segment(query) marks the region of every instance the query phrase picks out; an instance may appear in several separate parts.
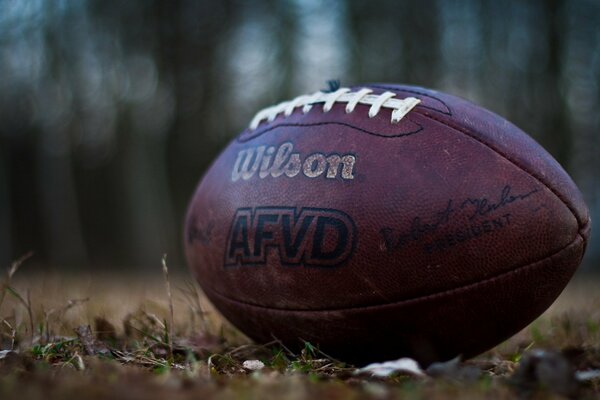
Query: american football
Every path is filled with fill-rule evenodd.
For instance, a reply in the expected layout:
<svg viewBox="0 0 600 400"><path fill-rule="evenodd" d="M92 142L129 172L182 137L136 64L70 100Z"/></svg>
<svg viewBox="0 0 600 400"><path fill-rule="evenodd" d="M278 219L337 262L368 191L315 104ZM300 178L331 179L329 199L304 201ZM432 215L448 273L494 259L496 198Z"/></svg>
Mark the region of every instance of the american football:
<svg viewBox="0 0 600 400"><path fill-rule="evenodd" d="M459 356L472 357L504 341L529 324L553 303L573 275L583 256L590 231L590 217L579 190L561 166L539 144L505 119L465 100L428 89L402 85L374 84L307 94L260 111L214 162L202 179L190 203L185 226L185 250L189 266L210 301L233 324L259 344L276 339L293 349L309 340L331 356L357 363L408 356L426 364Z"/></svg>

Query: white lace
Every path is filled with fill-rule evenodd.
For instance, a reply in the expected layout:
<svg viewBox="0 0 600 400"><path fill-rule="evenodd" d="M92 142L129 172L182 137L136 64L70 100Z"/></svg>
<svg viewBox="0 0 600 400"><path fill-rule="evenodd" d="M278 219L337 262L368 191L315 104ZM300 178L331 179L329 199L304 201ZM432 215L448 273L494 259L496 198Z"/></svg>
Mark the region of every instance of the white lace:
<svg viewBox="0 0 600 400"><path fill-rule="evenodd" d="M252 131L257 128L261 122L265 121L272 122L279 114L283 113L286 117L291 115L297 107L302 107L302 113L307 113L312 107L318 103L323 103L323 112L329 112L335 103L347 103L345 109L346 113L351 113L358 104L371 105L368 114L369 118L375 117L382 108L392 109L391 123L397 123L421 101L419 99L412 97L401 99L395 99L396 93L386 91L380 94L371 94L372 90L367 88L363 88L352 93L350 88L341 88L333 92L327 93L319 91L310 95L302 95L290 101L283 102L259 111L252 120L249 127Z"/></svg>

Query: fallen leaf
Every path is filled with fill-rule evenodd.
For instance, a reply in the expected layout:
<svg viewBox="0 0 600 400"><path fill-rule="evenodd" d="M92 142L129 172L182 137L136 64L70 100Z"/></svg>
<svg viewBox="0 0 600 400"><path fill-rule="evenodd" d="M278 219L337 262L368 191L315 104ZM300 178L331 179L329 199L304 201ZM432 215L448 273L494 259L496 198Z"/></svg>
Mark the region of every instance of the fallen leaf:
<svg viewBox="0 0 600 400"><path fill-rule="evenodd" d="M587 381L596 379L600 379L600 370L595 369L597 370L591 370L579 371L575 372L575 378L579 381Z"/></svg>
<svg viewBox="0 0 600 400"><path fill-rule="evenodd" d="M75 329L75 333L76 333L87 355L95 355L94 342L94 338L92 334L91 329L89 325L82 325Z"/></svg>
<svg viewBox="0 0 600 400"><path fill-rule="evenodd" d="M425 376L425 374L417 362L410 358L402 358L397 360L380 363L373 363L357 370L354 374L369 374L378 377L388 377L394 374L406 374L416 376Z"/></svg>
<svg viewBox="0 0 600 400"><path fill-rule="evenodd" d="M14 351L10 350L1 350L0 353L0 360L1 360L5 358L11 353L15 353Z"/></svg>
<svg viewBox="0 0 600 400"><path fill-rule="evenodd" d="M251 371L255 371L263 369L265 366L265 364L259 360L247 360L243 362L242 366L246 369Z"/></svg>
<svg viewBox="0 0 600 400"><path fill-rule="evenodd" d="M95 355L100 354L105 355L110 353L110 351L105 344L95 339L92 333L91 329L89 325L80 325L75 331L87 355Z"/></svg>

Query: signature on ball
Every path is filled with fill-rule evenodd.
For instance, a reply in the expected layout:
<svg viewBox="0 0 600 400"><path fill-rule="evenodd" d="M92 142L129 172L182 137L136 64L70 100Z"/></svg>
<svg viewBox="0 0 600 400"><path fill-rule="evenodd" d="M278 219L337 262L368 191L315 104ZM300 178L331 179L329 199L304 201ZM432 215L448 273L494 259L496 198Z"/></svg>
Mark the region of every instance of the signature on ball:
<svg viewBox="0 0 600 400"><path fill-rule="evenodd" d="M410 229L403 232L397 229L389 227L383 227L380 231L383 247L387 252L401 249L413 242L423 242L423 252L430 254L448 249L458 244L504 228L510 225L512 220L512 214L506 212L496 215L496 211L506 208L513 203L525 200L540 190L536 188L523 193L514 193L511 185L505 185L497 196L492 200L487 197L469 197L463 200L456 201L452 199L448 200L444 208L434 213L431 217L423 218L419 216L412 219ZM463 227L436 237L439 230L459 215L462 210L467 211L468 222ZM459 205L455 209L455 204ZM482 219L477 217L487 217Z"/></svg>

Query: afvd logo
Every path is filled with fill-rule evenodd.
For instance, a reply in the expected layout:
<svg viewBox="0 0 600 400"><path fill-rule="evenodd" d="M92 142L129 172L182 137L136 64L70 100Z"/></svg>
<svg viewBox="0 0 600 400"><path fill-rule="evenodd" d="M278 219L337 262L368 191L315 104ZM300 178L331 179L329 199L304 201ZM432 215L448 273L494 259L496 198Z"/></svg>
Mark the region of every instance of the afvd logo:
<svg viewBox="0 0 600 400"><path fill-rule="evenodd" d="M225 266L261 265L266 264L269 257L279 257L281 265L294 265L328 267L340 265L350 257L353 251L356 239L356 229L352 219L345 213L334 209L303 208L298 211L294 208L270 207L259 207L238 209L233 219L228 237L225 259Z"/></svg>

